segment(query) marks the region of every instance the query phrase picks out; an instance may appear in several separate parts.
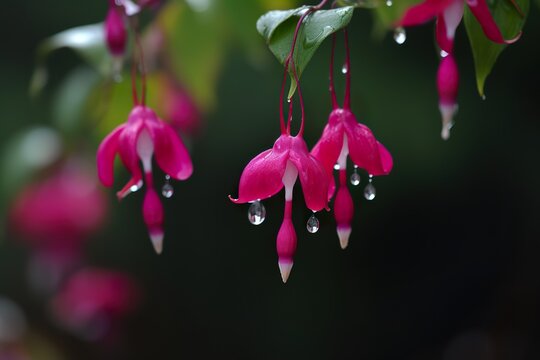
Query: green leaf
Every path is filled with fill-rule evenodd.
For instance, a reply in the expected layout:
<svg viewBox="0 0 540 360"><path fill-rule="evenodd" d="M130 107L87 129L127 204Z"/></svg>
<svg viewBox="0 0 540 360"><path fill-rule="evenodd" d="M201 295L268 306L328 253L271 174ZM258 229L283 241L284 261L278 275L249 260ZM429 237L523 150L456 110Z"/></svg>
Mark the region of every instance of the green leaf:
<svg viewBox="0 0 540 360"><path fill-rule="evenodd" d="M172 67L176 76L194 98L199 107L207 110L212 108L216 101L216 93L218 77L222 66L228 40L227 33L224 29L224 20L220 12L216 11L215 7L210 7L207 11L195 12L182 2L178 1L170 1L161 12L162 16L158 20L165 31L167 42L167 54L170 58Z"/></svg>
<svg viewBox="0 0 540 360"><path fill-rule="evenodd" d="M112 58L109 54L106 47L104 33L104 27L103 23L96 24L77 27L63 31L44 40L40 45L37 52L36 67L31 82L30 89L30 93L34 95L38 94L46 84L47 80L47 76L46 61L49 55L56 50L63 48L67 48L71 49L77 53L90 65L103 75L109 75L112 68Z"/></svg>
<svg viewBox="0 0 540 360"><path fill-rule="evenodd" d="M307 16L298 34L297 42L295 48L293 61L296 67L297 74L299 78L314 54L323 41L330 35L346 27L352 18L354 7L348 6L330 10L320 10ZM261 16L257 22L257 30L265 39L270 49L279 61L283 65L290 52L293 38L296 26L301 14L309 8L305 6L296 9L280 11L271 11ZM295 93L296 85L291 67L289 70L291 77L291 86L289 92L289 99Z"/></svg>
<svg viewBox="0 0 540 360"><path fill-rule="evenodd" d="M474 58L476 73L477 86L480 96L484 97L484 88L485 82L501 52L505 49L507 45L496 44L488 39L485 35L480 25L470 10L466 7L464 18L465 23ZM519 34L523 27L529 10L529 0L515 0L525 15L521 16L510 0L495 0L490 7L491 12L503 35L507 39L513 38Z"/></svg>

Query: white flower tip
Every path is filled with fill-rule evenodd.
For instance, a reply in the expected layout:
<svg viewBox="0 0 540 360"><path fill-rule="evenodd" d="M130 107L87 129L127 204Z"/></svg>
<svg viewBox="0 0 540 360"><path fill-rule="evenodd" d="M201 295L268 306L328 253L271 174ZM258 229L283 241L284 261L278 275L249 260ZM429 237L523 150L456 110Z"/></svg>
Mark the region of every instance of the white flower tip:
<svg viewBox="0 0 540 360"><path fill-rule="evenodd" d="M442 123L441 138L444 140L448 140L450 136L450 131L454 125L453 118L458 109L457 105L450 105L440 104L439 108L442 116Z"/></svg>
<svg viewBox="0 0 540 360"><path fill-rule="evenodd" d="M278 261L279 268L283 283L286 283L289 277L291 270L293 266L293 262L291 261Z"/></svg>
<svg viewBox="0 0 540 360"><path fill-rule="evenodd" d="M150 238L152 242L153 246L155 250L158 255L162 253L163 249L163 240L164 236L163 232L152 232L154 233L150 233Z"/></svg>
<svg viewBox="0 0 540 360"><path fill-rule="evenodd" d="M338 227L337 229L337 233L338 235L341 248L344 250L347 248L349 242L349 238L352 230L350 227Z"/></svg>

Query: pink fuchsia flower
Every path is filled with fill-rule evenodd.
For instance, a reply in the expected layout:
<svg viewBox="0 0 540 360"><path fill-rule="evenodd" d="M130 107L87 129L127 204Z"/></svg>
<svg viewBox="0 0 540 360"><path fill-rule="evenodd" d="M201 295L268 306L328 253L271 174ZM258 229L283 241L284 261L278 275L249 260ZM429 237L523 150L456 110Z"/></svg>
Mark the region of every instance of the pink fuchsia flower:
<svg viewBox="0 0 540 360"><path fill-rule="evenodd" d="M68 278L60 290L51 301L51 310L57 321L65 327L89 339L96 340L110 334L122 319L136 310L141 300L141 293L139 288L129 275L123 273L93 268L88 268L79 271Z"/></svg>
<svg viewBox="0 0 540 360"><path fill-rule="evenodd" d="M107 46L112 56L120 59L124 54L127 41L127 31L126 26L125 11L123 7L116 4L115 0L109 0L109 7L105 21L105 33Z"/></svg>
<svg viewBox="0 0 540 360"><path fill-rule="evenodd" d="M80 165L79 160L73 160L46 178L23 189L15 199L10 211L10 225L13 230L32 250L32 256L30 264L30 278L33 284L47 290L54 288L66 272L80 261L83 246L86 240L94 233L102 227L108 211L108 203L104 195L100 190L93 174Z"/></svg>
<svg viewBox="0 0 540 360"><path fill-rule="evenodd" d="M512 39L506 40L499 29L492 16L488 6L486 0L425 0L425 1L408 9L399 23L400 26L412 26L422 24L435 17L437 22L436 27L436 35L437 41L442 50L448 53L453 52L453 45L456 29L462 19L464 10L464 5L466 4L478 21L484 32L487 38L494 42L501 44L509 44L518 40L521 34ZM517 5L513 4L518 9Z"/></svg>
<svg viewBox="0 0 540 360"><path fill-rule="evenodd" d="M315 158L311 156L302 135L292 136L287 133L283 133L274 144L273 148L263 152L250 161L242 173L239 188L239 198L230 200L236 203L245 203L259 201L270 197L278 193L281 189L285 187L285 207L283 223L278 233L276 245L278 256L278 263L283 282L287 281L293 265L293 260L297 243L297 237L292 221L292 210L293 188L299 176L307 208L315 212L326 208L328 200L327 196L328 188L327 177L324 169Z"/></svg>
<svg viewBox="0 0 540 360"><path fill-rule="evenodd" d="M436 16L436 39L441 51L442 58L437 79L437 83L440 96L439 104L443 125L441 134L444 141L449 138L454 116L457 109L456 100L457 96L458 72L454 59L443 60L449 54L453 54L455 32L463 17L465 2L481 26L487 38L494 42L501 44L511 44L519 39L521 33L512 39L506 40L499 29L492 16L485 0L426 0L420 4L410 7L398 24L398 26L412 26L424 23ZM515 9L522 14L521 10L513 0Z"/></svg>
<svg viewBox="0 0 540 360"><path fill-rule="evenodd" d="M185 180L191 176L193 169L192 163L188 152L181 140L172 127L158 118L154 111L145 106L136 105L128 117L128 122L117 127L103 140L98 149L97 156L97 163L99 179L104 185L109 187L113 185L114 159L118 153L123 163L131 174L131 178L121 191L117 193L118 198L122 199L130 193L136 191L143 186L143 177L139 161L142 162L142 167L144 171L144 179L147 188L143 205L143 217L156 252L161 254L163 241L163 207L153 185L152 166L152 157L155 156L156 162L168 177L178 180Z"/></svg>
<svg viewBox="0 0 540 360"><path fill-rule="evenodd" d="M366 170L369 175L369 183L366 187L364 194L369 201L375 197L375 189L372 183L372 176L387 175L393 167L393 159L388 151L375 137L368 127L358 122L350 109L350 95L351 75L350 56L347 31L344 30L346 57L344 68L346 77L345 92L343 107L339 107L334 86L333 74L335 45L336 39L334 34L330 62L330 90L333 110L330 114L328 123L324 128L322 136L310 153L323 165L330 183L328 194L329 201L333 196L335 191L335 184L333 174L334 169L339 170L339 185L334 202L334 214L336 222L338 236L342 250L347 247L352 228L351 224L354 214L354 204L347 186L347 157L351 158L355 167L354 173L351 177L351 183L356 186L360 183L360 178L357 172L358 167Z"/></svg>
<svg viewBox="0 0 540 360"><path fill-rule="evenodd" d="M450 130L453 125L453 117L457 109L457 100L456 102L459 82L459 77L457 65L452 54L451 53L442 58L439 67L437 75L437 85L439 96L439 108L442 115L443 126L442 128L441 137L446 141L450 135Z"/></svg>
<svg viewBox="0 0 540 360"><path fill-rule="evenodd" d="M342 249L347 247L350 234L354 209L352 199L347 186L347 157L350 157L355 166L366 170L370 176L388 175L393 166L393 161L389 152L375 137L368 127L358 122L350 109L336 108L331 113L327 124L320 139L314 147L311 153L324 167L330 182L328 200L333 197L335 190L333 175L334 168L339 169L339 185L334 204L334 213L337 225L337 231Z"/></svg>

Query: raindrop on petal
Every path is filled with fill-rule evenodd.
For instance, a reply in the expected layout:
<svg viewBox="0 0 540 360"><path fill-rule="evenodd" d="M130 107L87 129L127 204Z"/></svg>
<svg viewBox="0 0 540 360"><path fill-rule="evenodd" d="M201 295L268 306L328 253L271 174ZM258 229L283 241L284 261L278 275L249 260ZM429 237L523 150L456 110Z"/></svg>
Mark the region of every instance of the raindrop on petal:
<svg viewBox="0 0 540 360"><path fill-rule="evenodd" d="M443 50L440 50L440 56L443 58L449 55L449 53Z"/></svg>
<svg viewBox="0 0 540 360"><path fill-rule="evenodd" d="M347 74L348 70L348 67L346 63L342 66L342 69L341 70L343 74Z"/></svg>
<svg viewBox="0 0 540 360"><path fill-rule="evenodd" d="M340 170L340 166L337 162L334 166L334 170Z"/></svg>
<svg viewBox="0 0 540 360"><path fill-rule="evenodd" d="M307 230L311 233L315 233L319 230L320 224L318 218L314 215L316 214L312 214L308 220L306 226Z"/></svg>
<svg viewBox="0 0 540 360"><path fill-rule="evenodd" d="M266 210L263 204L259 201L254 201L250 206L248 210L248 218L251 224L255 225L259 225L263 223L265 219L266 215Z"/></svg>
<svg viewBox="0 0 540 360"><path fill-rule="evenodd" d="M406 33L404 28L403 27L399 27L395 29L394 35L394 39L396 43L400 45L404 43L406 40Z"/></svg>

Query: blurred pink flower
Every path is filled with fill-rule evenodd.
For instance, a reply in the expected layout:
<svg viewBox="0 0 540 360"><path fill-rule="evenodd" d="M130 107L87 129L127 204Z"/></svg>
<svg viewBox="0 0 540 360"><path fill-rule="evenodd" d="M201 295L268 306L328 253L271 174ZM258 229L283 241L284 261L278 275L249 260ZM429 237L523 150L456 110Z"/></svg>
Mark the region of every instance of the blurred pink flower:
<svg viewBox="0 0 540 360"><path fill-rule="evenodd" d="M60 324L88 339L95 340L105 336L118 325L121 320L136 310L141 300L141 293L139 288L129 275L123 273L95 268L87 268L73 274L64 284L60 290L51 301L51 309L54 316Z"/></svg>
<svg viewBox="0 0 540 360"><path fill-rule="evenodd" d="M174 179L185 180L191 176L193 169L192 163L188 152L181 140L172 127L158 118L154 111L145 106L135 106L130 114L126 123L119 126L110 133L101 143L97 152L97 165L99 178L104 185L109 187L113 185L114 177L114 160L117 153L132 176L128 183L117 193L119 200L143 186L143 177L140 166L141 161L144 172L144 179L147 189L143 205L143 216L156 252L161 254L163 241L163 208L158 196L154 189L152 170L152 159L154 155L159 166L167 175Z"/></svg>
<svg viewBox="0 0 540 360"><path fill-rule="evenodd" d="M459 77L458 68L453 55L450 53L441 59L437 75L437 85L439 96L439 108L442 115L443 126L442 127L441 137L446 141L450 135L450 130L453 125L453 117L457 109L457 97L459 82Z"/></svg>
<svg viewBox="0 0 540 360"><path fill-rule="evenodd" d="M12 204L10 212L10 225L14 232L19 235L24 242L31 247L33 254L30 266L31 274L38 275L40 284L33 284L45 288L54 287L66 271L80 260L83 243L103 225L108 209L108 203L104 195L99 189L94 175L74 162L68 164L45 179L30 185L21 191Z"/></svg>
<svg viewBox="0 0 540 360"><path fill-rule="evenodd" d="M165 79L164 82L164 91L161 100L161 107L165 118L168 119L171 126L181 133L194 135L201 129L201 115L197 106L187 91L173 80Z"/></svg>
<svg viewBox="0 0 540 360"><path fill-rule="evenodd" d="M115 0L109 0L109 7L105 21L105 35L108 48L112 56L117 57L122 57L125 51L127 40L127 35L125 13L123 7L117 5Z"/></svg>

